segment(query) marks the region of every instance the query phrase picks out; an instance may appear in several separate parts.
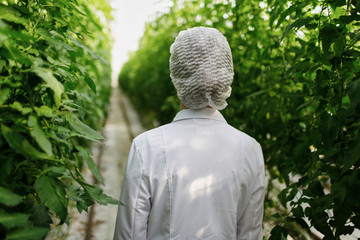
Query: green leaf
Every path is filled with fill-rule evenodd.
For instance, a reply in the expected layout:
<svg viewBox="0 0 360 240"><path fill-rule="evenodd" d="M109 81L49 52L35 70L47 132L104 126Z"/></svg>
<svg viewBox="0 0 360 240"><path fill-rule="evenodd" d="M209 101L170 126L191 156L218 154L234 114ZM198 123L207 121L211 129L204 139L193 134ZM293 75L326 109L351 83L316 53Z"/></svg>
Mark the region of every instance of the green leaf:
<svg viewBox="0 0 360 240"><path fill-rule="evenodd" d="M287 204L286 200L286 196L288 191L288 188L284 189L279 193L278 198L280 202L282 205L283 206L286 208L286 202Z"/></svg>
<svg viewBox="0 0 360 240"><path fill-rule="evenodd" d="M34 109L38 116L42 116L52 118L52 117L56 117L57 116L54 112L53 109L52 109L45 105L44 105L39 108L38 107L34 107Z"/></svg>
<svg viewBox="0 0 360 240"><path fill-rule="evenodd" d="M7 21L21 24L25 26L27 26L27 20L23 18L22 17L20 13L11 7L10 6L6 6L0 5L0 19L3 19Z"/></svg>
<svg viewBox="0 0 360 240"><path fill-rule="evenodd" d="M1 125L2 134L10 146L12 148L17 152L25 156L28 156L40 159L47 159L51 160L51 158L46 154L39 151L33 146L29 143L27 139L12 129L4 125Z"/></svg>
<svg viewBox="0 0 360 240"><path fill-rule="evenodd" d="M20 112L24 115L26 115L32 112L32 109L27 107L23 107L19 102L15 101L14 103L10 105L11 108Z"/></svg>
<svg viewBox="0 0 360 240"><path fill-rule="evenodd" d="M342 37L338 39L334 42L333 48L335 52L336 56L340 56L344 51L344 49L346 42L346 38L344 37Z"/></svg>
<svg viewBox="0 0 360 240"><path fill-rule="evenodd" d="M337 27L333 24L325 24L321 30L319 36L322 42L322 46L324 53L326 53L328 52L331 45L334 41L338 40L339 34Z"/></svg>
<svg viewBox="0 0 360 240"><path fill-rule="evenodd" d="M58 177L62 177L67 171L67 168L64 166L53 166L51 167L46 169L46 173L47 171L50 176Z"/></svg>
<svg viewBox="0 0 360 240"><path fill-rule="evenodd" d="M294 12L300 10L298 9L302 9L309 1L305 1L303 2L295 3L288 8L280 14L280 16L275 27L276 28L278 28L280 25L285 19L288 16Z"/></svg>
<svg viewBox="0 0 360 240"><path fill-rule="evenodd" d="M85 76L84 81L85 79L85 81L92 91L96 94L96 86L93 80L93 79L88 76Z"/></svg>
<svg viewBox="0 0 360 240"><path fill-rule="evenodd" d="M0 88L0 105L1 105L7 100L9 96L10 90L9 88Z"/></svg>
<svg viewBox="0 0 360 240"><path fill-rule="evenodd" d="M1 20L0 21L0 47L2 43L3 45L3 41L10 37L14 39L18 39L23 41L26 42L31 42L35 40L35 38L26 31L19 31L13 30L6 24Z"/></svg>
<svg viewBox="0 0 360 240"><path fill-rule="evenodd" d="M16 163L17 165L17 161L13 161L13 159L11 158L6 158L8 159L3 159L1 160L0 175L0 185L6 185L7 183L6 179L12 174L14 169L16 169L15 164ZM0 140L0 145L2 144L2 140Z"/></svg>
<svg viewBox="0 0 360 240"><path fill-rule="evenodd" d="M287 238L287 234L288 236L287 230L279 225L277 225L272 229L271 234L271 235L269 239L270 240L286 240Z"/></svg>
<svg viewBox="0 0 360 240"><path fill-rule="evenodd" d="M5 227L9 229L13 228L17 226L27 225L29 223L29 219L30 215L29 214L15 213L8 213L1 211L0 212L0 224L4 225Z"/></svg>
<svg viewBox="0 0 360 240"><path fill-rule="evenodd" d="M8 233L6 236L6 240L37 240L41 239L47 234L50 229L48 228L28 227L29 228L25 228L17 229Z"/></svg>
<svg viewBox="0 0 360 240"><path fill-rule="evenodd" d="M294 199L294 198L297 194L298 193L298 189L296 188L292 188L289 194L287 195L286 200L288 202L289 202Z"/></svg>
<svg viewBox="0 0 360 240"><path fill-rule="evenodd" d="M321 117L321 123L320 130L322 134L324 144L327 146L331 146L336 140L338 138L338 134L340 126L340 119L335 115L331 116L330 114L326 113L324 113Z"/></svg>
<svg viewBox="0 0 360 240"><path fill-rule="evenodd" d="M43 203L37 204L38 203L34 203L34 204L32 207L32 212L31 210L32 216L31 214L31 219L33 223L36 227L42 227L49 228L51 223L52 223L52 220L46 207Z"/></svg>
<svg viewBox="0 0 360 240"><path fill-rule="evenodd" d="M93 138L86 135L83 135L75 132L71 132L70 135L69 134L67 138L73 137L77 137L81 138L95 142L100 143L101 145L101 141L98 140Z"/></svg>
<svg viewBox="0 0 360 240"><path fill-rule="evenodd" d="M31 70L35 73L42 79L45 81L47 87L51 89L54 93L54 102L57 109L60 105L61 101L61 95L64 91L64 87L63 86L53 75L51 71L51 70L43 68L37 67L36 67Z"/></svg>
<svg viewBox="0 0 360 240"><path fill-rule="evenodd" d="M299 19L287 26L281 38L280 42L289 34L291 30L296 28L297 29L309 23L315 19L309 17L307 18L303 18Z"/></svg>
<svg viewBox="0 0 360 240"><path fill-rule="evenodd" d="M292 209L291 211L295 217L300 219L304 217L304 212L302 206L298 206L298 207Z"/></svg>
<svg viewBox="0 0 360 240"><path fill-rule="evenodd" d="M85 189L93 198L95 200L100 204L102 205L113 204L120 204L120 202L118 200L106 195L103 192L97 185L92 185L94 186L87 185L85 188Z"/></svg>
<svg viewBox="0 0 360 240"><path fill-rule="evenodd" d="M3 69L5 65L6 67L6 61L0 59L0 73Z"/></svg>
<svg viewBox="0 0 360 240"><path fill-rule="evenodd" d="M73 115L66 115L66 120L75 131L89 138L90 139L104 139L104 137L102 136L97 132L85 124Z"/></svg>
<svg viewBox="0 0 360 240"><path fill-rule="evenodd" d="M351 220L355 225L355 226L358 230L360 227L360 215L354 215L356 216L352 216Z"/></svg>
<svg viewBox="0 0 360 240"><path fill-rule="evenodd" d="M90 195L80 187L72 185L72 186L69 187L68 195L71 200L76 202L76 206L80 214L83 211L88 211L88 207L95 203L91 200L91 199Z"/></svg>
<svg viewBox="0 0 360 240"><path fill-rule="evenodd" d="M0 203L5 205L6 206L10 206L10 207L18 205L22 200L21 196L18 195L14 193L10 190L2 187L0 185Z"/></svg>
<svg viewBox="0 0 360 240"><path fill-rule="evenodd" d="M62 48L68 51L75 51L74 48L73 48L65 42L65 40L61 35L54 31L49 31L45 29L41 28L39 28L35 31L40 35L47 41L58 48ZM49 56L48 58L50 58Z"/></svg>
<svg viewBox="0 0 360 240"><path fill-rule="evenodd" d="M34 186L42 202L60 218L62 223L65 221L67 214L67 200L65 197L66 193L64 188L64 184L57 179L56 178L52 178L46 175L43 175L37 179Z"/></svg>
<svg viewBox="0 0 360 240"><path fill-rule="evenodd" d="M297 62L291 66L286 73L286 75L287 75L298 72L305 72L307 71L315 65L307 60L303 60L305 61Z"/></svg>
<svg viewBox="0 0 360 240"><path fill-rule="evenodd" d="M28 66L32 65L33 63L33 57L24 52L21 51L17 48L19 47L15 45L14 42L8 43L6 42L4 43L5 47L0 49L0 55L6 58L14 60L17 62L22 63Z"/></svg>
<svg viewBox="0 0 360 240"><path fill-rule="evenodd" d="M339 20L345 24L349 24L354 21L359 21L360 19L360 15L351 15L347 16L341 16L340 15Z"/></svg>
<svg viewBox="0 0 360 240"><path fill-rule="evenodd" d="M61 66L57 66L57 68L56 73L61 76L62 76L62 78L69 80L70 82L77 81L75 82L79 81L79 79L75 72L69 69L69 67ZM66 85L65 86L66 88Z"/></svg>
<svg viewBox="0 0 360 240"><path fill-rule="evenodd" d="M347 86L348 92L349 97L351 101L351 104L355 107L357 107L360 103L360 93L359 95L360 89L360 80L357 80L351 83Z"/></svg>
<svg viewBox="0 0 360 240"><path fill-rule="evenodd" d="M350 145L348 150L347 151L344 161L344 165L342 170L342 174L344 173L358 162L359 162L360 158L360 136L359 134Z"/></svg>
<svg viewBox="0 0 360 240"><path fill-rule="evenodd" d="M64 6L73 10L82 15L86 15L84 13L79 10L73 2L65 0L59 0L59 2L61 2Z"/></svg>
<svg viewBox="0 0 360 240"><path fill-rule="evenodd" d="M91 154L90 150L82 148L83 147L77 146L76 147L76 148L79 152L79 154L86 162L88 166L92 173L101 184L104 184L103 179L96 164L91 156Z"/></svg>
<svg viewBox="0 0 360 240"><path fill-rule="evenodd" d="M0 20L0 47L2 47L4 43L8 38L7 33L6 35L6 31L10 31L8 29L8 25L4 23L4 22Z"/></svg>
<svg viewBox="0 0 360 240"><path fill-rule="evenodd" d="M121 202L111 197L104 194L102 189L99 186L95 185L90 185L85 182L81 180L77 179L78 182L90 196L91 198L97 202L102 205L113 204L121 204Z"/></svg>
<svg viewBox="0 0 360 240"><path fill-rule="evenodd" d="M99 23L96 18L96 16L94 19L94 14L89 8L86 4L82 4L83 10L84 8L85 13L89 20L93 23L95 27L97 27L98 30L101 31L103 30L103 27Z"/></svg>
<svg viewBox="0 0 360 240"><path fill-rule="evenodd" d="M339 7L345 5L346 5L346 0L333 0L335 1L330 1L330 5L334 7Z"/></svg>
<svg viewBox="0 0 360 240"><path fill-rule="evenodd" d="M77 46L81 48L85 51L89 53L90 53L90 54L93 59L97 59L101 61L105 66L110 67L110 66L105 59L90 49L88 46L84 45L81 43L76 39L70 35L69 34L69 39Z"/></svg>
<svg viewBox="0 0 360 240"><path fill-rule="evenodd" d="M308 222L305 222L303 218L295 218L296 223L297 223L304 229L310 229L310 228L307 223Z"/></svg>
<svg viewBox="0 0 360 240"><path fill-rule="evenodd" d="M325 195L324 194L324 190L320 182L318 181L312 181L308 186L308 190L306 195L312 197L316 197Z"/></svg>
<svg viewBox="0 0 360 240"><path fill-rule="evenodd" d="M34 116L30 115L28 121L28 125L31 129L30 131L31 135L36 141L39 145L47 154L51 156L53 155L52 150L52 146L50 142L43 131L41 126L39 124L38 119Z"/></svg>

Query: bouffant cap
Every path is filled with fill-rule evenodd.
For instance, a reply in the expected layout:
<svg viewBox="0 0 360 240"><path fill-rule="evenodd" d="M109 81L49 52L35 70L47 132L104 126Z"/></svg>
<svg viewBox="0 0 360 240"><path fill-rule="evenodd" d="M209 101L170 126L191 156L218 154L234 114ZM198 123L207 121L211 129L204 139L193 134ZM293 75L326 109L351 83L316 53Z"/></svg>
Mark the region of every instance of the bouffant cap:
<svg viewBox="0 0 360 240"><path fill-rule="evenodd" d="M217 29L205 27L196 27L183 31L181 31L176 38L170 49L170 76L177 91L178 96L185 106L191 109L201 109L210 106L218 110L224 109L227 105L226 99L231 95L231 85L234 73L231 51L228 43L226 39Z"/></svg>

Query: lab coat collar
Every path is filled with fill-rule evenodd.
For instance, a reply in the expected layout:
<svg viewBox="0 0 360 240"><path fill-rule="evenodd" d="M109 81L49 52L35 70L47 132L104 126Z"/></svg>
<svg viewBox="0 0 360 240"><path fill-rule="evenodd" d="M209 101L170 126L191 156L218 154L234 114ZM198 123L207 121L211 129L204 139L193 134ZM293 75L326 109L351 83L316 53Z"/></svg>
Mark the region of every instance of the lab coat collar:
<svg viewBox="0 0 360 240"><path fill-rule="evenodd" d="M211 108L205 108L203 109L197 109L199 110L191 109L184 109L177 113L173 121L174 122L187 119L211 119L221 121L226 123L226 120L218 110Z"/></svg>

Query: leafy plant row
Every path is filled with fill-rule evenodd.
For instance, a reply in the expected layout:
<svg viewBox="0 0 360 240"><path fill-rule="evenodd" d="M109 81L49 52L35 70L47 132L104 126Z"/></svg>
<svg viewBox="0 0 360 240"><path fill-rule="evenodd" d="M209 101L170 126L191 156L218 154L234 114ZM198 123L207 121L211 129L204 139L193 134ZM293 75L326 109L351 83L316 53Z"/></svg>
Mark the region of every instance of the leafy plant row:
<svg viewBox="0 0 360 240"><path fill-rule="evenodd" d="M277 213L272 216L266 215L264 221L270 221L275 225L271 232L270 239L285 239L289 234L295 239L303 239L312 234L310 228L315 228L327 239L339 239L345 235L352 234L355 229L360 229L360 183L360 53L360 1L341 0L297 1L274 0L260 1L245 0L241 1L174 1L168 13L161 14L153 21L148 23L138 50L130 55L129 61L124 65L119 76L119 84L149 124L155 120L161 124L170 122L178 110L178 101L169 76L169 47L180 30L200 25L214 27L224 33L228 40L232 50L235 74L232 95L228 100L229 106L222 112L229 123L256 138L262 145L270 178L265 204L267 212ZM277 192L274 187L275 179L286 186L281 192ZM299 226L310 231L294 231Z"/></svg>
<svg viewBox="0 0 360 240"><path fill-rule="evenodd" d="M88 184L80 174L85 162L99 182L104 183L91 154L90 142L99 142L103 137L97 132L104 124L110 91L110 45L109 30L101 19L110 18L110 9L105 0L97 1L73 0L9 0L0 2L0 123L1 127L0 142L0 239L41 239L48 233L53 218L58 218L61 224L69 222L68 209L69 205L76 205L79 212L86 211L95 201L101 204L117 203L117 201L103 194L99 186Z"/></svg>

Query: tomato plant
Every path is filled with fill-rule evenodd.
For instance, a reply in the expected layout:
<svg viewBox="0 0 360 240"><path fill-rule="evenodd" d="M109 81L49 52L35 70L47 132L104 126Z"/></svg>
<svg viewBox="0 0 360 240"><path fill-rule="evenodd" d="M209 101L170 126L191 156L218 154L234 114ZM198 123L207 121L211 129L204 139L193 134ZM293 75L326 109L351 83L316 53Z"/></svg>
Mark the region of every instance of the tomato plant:
<svg viewBox="0 0 360 240"><path fill-rule="evenodd" d="M25 0L0 1L0 123L1 127L0 146L0 239L40 239L48 232L54 216L60 219L60 224L68 222L68 207L70 202L74 202L79 212L86 210L96 201L101 204L118 203L115 199L104 195L98 186L88 184L80 174L84 161L101 184L102 178L91 155L90 141L98 142L103 138L96 130L103 126L110 92L110 45L109 30L100 19L110 18L110 8L105 1L93 1L73 0L65 1L41 0L37 1Z"/></svg>

